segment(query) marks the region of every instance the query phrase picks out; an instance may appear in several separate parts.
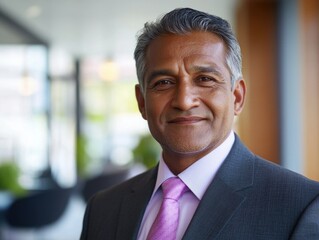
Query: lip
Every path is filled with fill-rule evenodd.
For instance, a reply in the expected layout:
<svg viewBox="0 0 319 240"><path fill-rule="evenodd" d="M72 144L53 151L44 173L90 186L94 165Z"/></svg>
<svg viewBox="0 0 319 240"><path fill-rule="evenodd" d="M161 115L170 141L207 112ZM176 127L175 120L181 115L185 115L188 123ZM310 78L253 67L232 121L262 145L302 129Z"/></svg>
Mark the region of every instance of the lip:
<svg viewBox="0 0 319 240"><path fill-rule="evenodd" d="M205 120L205 118L196 116L191 116L187 117L177 117L172 119L168 121L168 123L179 124L192 124L200 122L204 120Z"/></svg>

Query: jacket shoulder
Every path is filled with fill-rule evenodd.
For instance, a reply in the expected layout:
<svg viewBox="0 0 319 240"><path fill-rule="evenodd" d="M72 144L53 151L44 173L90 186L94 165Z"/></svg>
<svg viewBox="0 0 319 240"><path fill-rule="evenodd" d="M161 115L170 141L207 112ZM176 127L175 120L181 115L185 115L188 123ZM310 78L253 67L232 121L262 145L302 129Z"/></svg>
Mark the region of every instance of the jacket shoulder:
<svg viewBox="0 0 319 240"><path fill-rule="evenodd" d="M142 187L145 183L152 180L152 179L156 179L156 169L152 169L147 171L133 177L123 182L106 189L103 190L99 192L93 196L95 202L99 202L100 201L105 203L105 201L117 200L123 196L127 193L129 193L137 188L138 188Z"/></svg>
<svg viewBox="0 0 319 240"><path fill-rule="evenodd" d="M255 180L258 182L263 182L267 185L273 185L273 187L279 187L283 193L289 194L287 193L295 194L299 193L313 196L313 197L319 194L319 183L304 176L300 174L285 168L281 166L264 159L257 156L255 158Z"/></svg>

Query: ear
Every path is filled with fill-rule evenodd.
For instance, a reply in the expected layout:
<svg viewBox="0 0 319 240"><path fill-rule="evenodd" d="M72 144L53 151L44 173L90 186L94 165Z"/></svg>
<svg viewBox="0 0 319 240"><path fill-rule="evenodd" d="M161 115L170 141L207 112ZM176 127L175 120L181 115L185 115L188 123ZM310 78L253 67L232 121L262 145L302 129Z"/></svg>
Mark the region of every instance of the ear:
<svg viewBox="0 0 319 240"><path fill-rule="evenodd" d="M238 80L235 83L233 91L234 101L234 112L235 116L238 116L241 112L244 106L245 99L246 95L246 85L244 80L242 79Z"/></svg>
<svg viewBox="0 0 319 240"><path fill-rule="evenodd" d="M146 121L147 119L145 111L145 101L144 96L142 92L141 86L138 84L136 85L135 86L135 94L138 105L139 110L142 116Z"/></svg>

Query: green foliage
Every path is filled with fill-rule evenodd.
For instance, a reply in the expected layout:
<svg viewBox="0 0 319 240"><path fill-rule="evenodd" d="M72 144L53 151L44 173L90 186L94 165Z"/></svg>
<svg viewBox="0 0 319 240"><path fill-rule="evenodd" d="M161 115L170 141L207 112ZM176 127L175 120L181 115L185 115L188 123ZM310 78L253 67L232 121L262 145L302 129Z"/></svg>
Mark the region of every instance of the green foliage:
<svg viewBox="0 0 319 240"><path fill-rule="evenodd" d="M148 168L148 169L153 167L157 164L159 156L161 152L161 150L160 145L156 142L152 136L148 134L149 135L146 135L141 137L139 142L135 149L133 150L134 160L137 162L141 163Z"/></svg>
<svg viewBox="0 0 319 240"><path fill-rule="evenodd" d="M18 167L15 163L11 161L8 161L1 164L0 165L0 190L4 191L8 191L12 193L13 195L20 196L25 194L26 190L22 188L21 184L20 186L19 180L20 172Z"/></svg>
<svg viewBox="0 0 319 240"><path fill-rule="evenodd" d="M90 161L90 158L86 150L87 145L87 141L85 137L82 135L80 136L78 136L76 140L76 154L77 170L78 174L80 177L84 177L86 175L88 166Z"/></svg>

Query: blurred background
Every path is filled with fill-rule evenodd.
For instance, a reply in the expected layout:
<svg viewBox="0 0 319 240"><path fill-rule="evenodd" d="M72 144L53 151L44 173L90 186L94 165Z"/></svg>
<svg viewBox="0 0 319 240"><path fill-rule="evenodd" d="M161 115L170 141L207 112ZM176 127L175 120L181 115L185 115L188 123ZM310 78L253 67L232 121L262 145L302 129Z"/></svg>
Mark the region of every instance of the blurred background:
<svg viewBox="0 0 319 240"><path fill-rule="evenodd" d="M221 16L231 23L242 47L244 77L248 86L248 96L244 112L235 122L235 129L245 143L256 153L269 160L319 181L319 98L319 0L203 0L137 1L81 0L0 0L0 240L71 240L79 238L85 206L88 199L94 192L122 181L156 164L160 151L158 144L150 137L146 123L139 114L134 94L134 86L137 82L133 57L137 33L146 21L152 21L161 15L177 7L191 7Z"/></svg>

